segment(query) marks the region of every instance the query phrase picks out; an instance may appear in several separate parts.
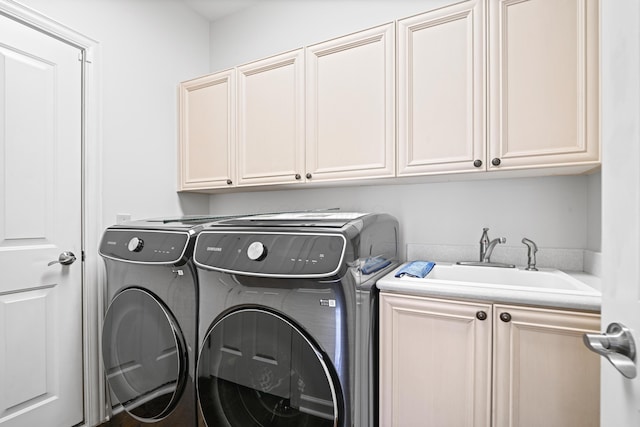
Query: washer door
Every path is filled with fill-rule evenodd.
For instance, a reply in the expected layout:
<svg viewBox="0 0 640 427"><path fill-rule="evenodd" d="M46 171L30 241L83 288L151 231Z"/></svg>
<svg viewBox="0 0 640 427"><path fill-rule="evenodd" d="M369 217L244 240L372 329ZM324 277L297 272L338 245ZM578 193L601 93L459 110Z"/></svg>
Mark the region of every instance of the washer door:
<svg viewBox="0 0 640 427"><path fill-rule="evenodd" d="M268 426L287 427L330 427L337 426L339 415L336 393L336 387L322 355L298 328L281 316L267 311L255 309L243 309L226 315L212 327L204 340L198 361L198 394L201 412L207 425L212 427L222 425L234 427Z"/></svg>
<svg viewBox="0 0 640 427"><path fill-rule="evenodd" d="M173 316L160 300L150 293L141 289L131 288L121 292L114 298L107 311L103 327L102 344L103 361L111 391L129 414L141 421L152 422L166 417L175 406L183 390L186 377L188 363L184 339Z"/></svg>

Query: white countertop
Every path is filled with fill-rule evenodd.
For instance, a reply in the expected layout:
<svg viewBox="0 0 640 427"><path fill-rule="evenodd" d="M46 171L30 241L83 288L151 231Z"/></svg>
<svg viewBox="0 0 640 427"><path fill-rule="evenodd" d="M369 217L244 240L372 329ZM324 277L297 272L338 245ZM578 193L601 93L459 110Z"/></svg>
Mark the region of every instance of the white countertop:
<svg viewBox="0 0 640 427"><path fill-rule="evenodd" d="M446 281L429 279L429 274L424 278L418 278L405 276L398 278L394 277L396 273L405 263L378 281L376 286L382 291L422 296L485 301L490 302L583 310L599 312L601 307L601 282L598 277L582 272L564 272L570 276L586 285L587 290L566 290L542 288L507 286Z"/></svg>

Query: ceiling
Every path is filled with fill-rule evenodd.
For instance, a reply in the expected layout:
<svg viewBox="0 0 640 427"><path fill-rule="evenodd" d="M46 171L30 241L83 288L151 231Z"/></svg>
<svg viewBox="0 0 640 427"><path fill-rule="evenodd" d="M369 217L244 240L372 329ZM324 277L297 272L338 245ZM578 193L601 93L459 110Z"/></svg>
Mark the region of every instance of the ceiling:
<svg viewBox="0 0 640 427"><path fill-rule="evenodd" d="M185 4L207 19L212 22L257 4L259 0L182 0Z"/></svg>

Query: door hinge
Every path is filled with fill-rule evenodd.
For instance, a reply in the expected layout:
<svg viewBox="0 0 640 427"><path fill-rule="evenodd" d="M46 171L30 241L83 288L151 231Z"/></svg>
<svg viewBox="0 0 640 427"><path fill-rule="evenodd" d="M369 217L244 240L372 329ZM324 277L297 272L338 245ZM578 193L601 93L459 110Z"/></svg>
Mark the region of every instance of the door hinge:
<svg viewBox="0 0 640 427"><path fill-rule="evenodd" d="M85 251L83 251L85 250L81 251L81 261L84 262L85 260Z"/></svg>

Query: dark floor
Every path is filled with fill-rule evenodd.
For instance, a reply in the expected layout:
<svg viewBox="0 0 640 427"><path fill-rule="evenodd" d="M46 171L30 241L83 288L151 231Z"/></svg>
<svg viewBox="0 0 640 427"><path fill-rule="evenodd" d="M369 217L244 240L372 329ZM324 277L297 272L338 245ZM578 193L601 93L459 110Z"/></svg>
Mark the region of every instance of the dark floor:
<svg viewBox="0 0 640 427"><path fill-rule="evenodd" d="M121 413L111 418L111 420L99 425L98 427L139 427L143 426L141 423L135 420L130 417L127 417L125 413Z"/></svg>
<svg viewBox="0 0 640 427"><path fill-rule="evenodd" d="M112 416L110 420L97 426L98 427L194 427L196 423L195 408L195 388L189 380L184 391L181 393L180 402L177 406L173 408L168 416L159 421L151 423L140 422L123 410ZM149 414L159 415L166 407L167 403L167 399L156 399L145 404Z"/></svg>
<svg viewBox="0 0 640 427"><path fill-rule="evenodd" d="M162 421L155 423L150 424L148 423L142 423L134 419L125 412L122 412L116 415L115 415L108 421L99 425L98 427L148 427L152 426L155 427L193 427L193 423L184 422L184 424L180 424L175 421L170 421L166 419ZM169 417L174 420L177 418L175 417Z"/></svg>

